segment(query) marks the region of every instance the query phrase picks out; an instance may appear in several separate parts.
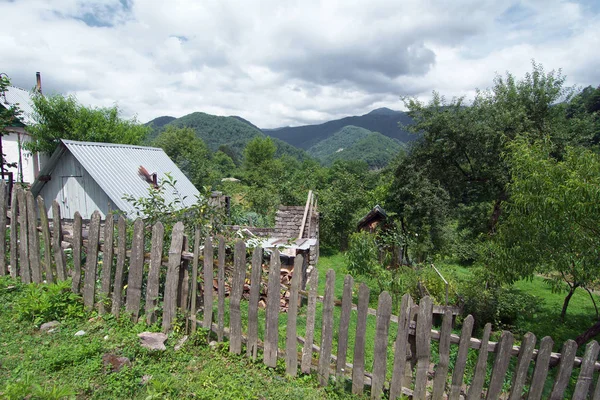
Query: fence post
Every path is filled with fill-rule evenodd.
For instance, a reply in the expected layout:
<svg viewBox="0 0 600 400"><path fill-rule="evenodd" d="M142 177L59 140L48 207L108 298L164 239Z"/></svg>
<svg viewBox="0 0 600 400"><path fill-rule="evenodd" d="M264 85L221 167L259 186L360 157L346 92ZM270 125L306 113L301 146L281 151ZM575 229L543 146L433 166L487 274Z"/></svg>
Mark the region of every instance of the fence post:
<svg viewBox="0 0 600 400"><path fill-rule="evenodd" d="M126 311L131 314L134 322L137 322L139 314L141 295L141 290L143 282L144 252L144 221L139 217L134 223L134 228L131 253L128 275L128 279L126 297Z"/></svg>
<svg viewBox="0 0 600 400"><path fill-rule="evenodd" d="M126 255L126 244L127 240L126 227L126 221L123 215L119 217L117 230L118 238L116 267L113 288L112 315L119 316L122 303L123 282L124 272L124 267Z"/></svg>
<svg viewBox="0 0 600 400"><path fill-rule="evenodd" d="M218 325L217 334L219 342L222 342L224 337L224 325L225 303L225 244L225 240L223 236L219 236L218 261L218 322L217 320Z"/></svg>
<svg viewBox="0 0 600 400"><path fill-rule="evenodd" d="M258 305L260 293L262 269L262 265L263 251L261 247L255 247L252 258L251 283L248 310L248 331L247 352L247 356L252 358L252 360L256 360L258 347ZM219 288L221 283L221 272L220 261L219 264ZM219 303L221 300L221 295L219 292ZM221 308L220 303L219 305L219 312Z"/></svg>
<svg viewBox="0 0 600 400"><path fill-rule="evenodd" d="M109 212L106 216L104 230L104 244L103 259L101 271L102 276L101 277L100 301L98 309L99 313L103 314L108 311L106 302L110 294L112 271L112 267L114 255L114 218L112 212Z"/></svg>
<svg viewBox="0 0 600 400"><path fill-rule="evenodd" d="M186 332L187 334L188 323L187 316L188 318L189 284L189 269L188 271L189 263L187 260L182 260L179 271L178 294L178 301L179 307L185 316L186 318ZM183 242L183 251L187 251L189 246L189 240L187 235L184 235Z"/></svg>
<svg viewBox="0 0 600 400"><path fill-rule="evenodd" d="M574 399L585 399L587 395L593 378L595 362L596 362L600 348L597 342L594 340L587 344L580 371L573 396Z"/></svg>
<svg viewBox="0 0 600 400"><path fill-rule="evenodd" d="M213 266L214 254L211 237L208 235L205 241L204 252L204 301L203 324L203 328L210 330L212 326L213 300L213 283L214 275ZM244 273L242 279L245 278L245 248L244 251ZM192 298L192 302L196 302L196 298ZM192 283L197 287L197 281ZM243 290L243 279L242 281L242 292Z"/></svg>
<svg viewBox="0 0 600 400"><path fill-rule="evenodd" d="M18 205L19 213L18 217L19 221L19 235L20 233L19 248L20 268L21 278L24 283L31 283L31 278L29 254L28 234L27 213L27 206L25 193L23 188L18 187Z"/></svg>
<svg viewBox="0 0 600 400"><path fill-rule="evenodd" d="M524 335L521 345L515 370L513 374L513 378L511 387L509 400L518 400L522 399L523 393L523 389L526 379L536 342L536 338L534 334L529 332Z"/></svg>
<svg viewBox="0 0 600 400"><path fill-rule="evenodd" d="M307 308L305 335L305 342L302 351L301 372L307 374L311 373L312 359L313 352L312 348L314 340L314 332L318 283L318 271L316 267L312 268L307 284L309 286Z"/></svg>
<svg viewBox="0 0 600 400"><path fill-rule="evenodd" d="M334 289L335 283L335 272L332 268L327 271L326 278L325 293L323 302L321 341L318 369L318 374L320 385L325 386L329 383L329 374L332 350L333 328Z"/></svg>
<svg viewBox="0 0 600 400"><path fill-rule="evenodd" d="M6 221L7 207L6 184L3 179L0 179L0 276L3 276L7 274L7 265L5 256L6 250Z"/></svg>
<svg viewBox="0 0 600 400"><path fill-rule="evenodd" d="M29 256L31 272L31 278L34 283L42 283L42 273L40 263L40 250L39 235L37 229L37 214L33 194L28 190L26 194L28 227L29 237Z"/></svg>
<svg viewBox="0 0 600 400"><path fill-rule="evenodd" d="M78 294L80 293L81 275L82 271L81 269L82 253L81 255L82 247L82 217L78 211L74 213L73 232L73 266L72 291Z"/></svg>
<svg viewBox="0 0 600 400"><path fill-rule="evenodd" d="M361 283L359 287L357 313L357 317L354 352L352 376L352 393L356 395L362 395L364 388L365 357L366 329L368 311L370 290L366 284Z"/></svg>
<svg viewBox="0 0 600 400"><path fill-rule="evenodd" d="M560 364L550 397L551 400L557 400L562 399L565 391L569 383L573 367L574 360L576 355L577 345L575 341L569 339L564 344L561 353Z"/></svg>
<svg viewBox="0 0 600 400"><path fill-rule="evenodd" d="M100 228L100 222L101 218L100 213L97 209L92 215L89 227L89 231L87 247L87 251L84 280L84 304L87 310L93 309L95 302L95 293L98 259L98 252Z"/></svg>
<svg viewBox="0 0 600 400"><path fill-rule="evenodd" d="M496 347L496 354L487 394L486 399L497 399L501 394L505 376L508 368L511 357L511 351L514 339L513 334L508 331L503 331L499 342Z"/></svg>
<svg viewBox="0 0 600 400"><path fill-rule="evenodd" d="M481 344L473 378L467 394L467 400L480 400L484 383L486 376L488 353L488 344L491 331L491 323L487 323L484 328Z"/></svg>
<svg viewBox="0 0 600 400"><path fill-rule="evenodd" d="M198 279L199 250L200 246L200 238L201 232L199 227L196 227L194 234L193 256L192 267L192 278L191 305L190 316L192 324L191 329L191 333L196 332L197 326L197 301Z"/></svg>
<svg viewBox="0 0 600 400"><path fill-rule="evenodd" d="M429 296L425 296L419 303L419 310L416 329L416 356L417 362L415 384L413 395L413 399L425 399L426 395L427 374L429 369L430 349L431 346L430 339L432 324L432 302Z"/></svg>
<svg viewBox="0 0 600 400"><path fill-rule="evenodd" d="M53 271L52 264L52 256L51 239L49 227L49 222L43 198L38 195L37 200L38 208L40 216L41 225L43 242L44 242L44 260L46 275L46 281L49 283L54 283Z"/></svg>
<svg viewBox="0 0 600 400"><path fill-rule="evenodd" d="M12 192L11 205L10 233L10 274L13 279L16 279L19 275L19 267L18 256L19 252L18 243L18 197L17 198L18 193L17 186Z"/></svg>
<svg viewBox="0 0 600 400"><path fill-rule="evenodd" d="M264 364L275 369L276 366L278 350L278 319L280 303L280 256L279 252L276 248L271 255L268 283L266 311L266 323L264 349Z"/></svg>
<svg viewBox="0 0 600 400"><path fill-rule="evenodd" d="M169 252L168 267L164 293L163 314L162 328L165 333L169 331L171 328L173 320L176 314L177 302L177 293L179 278L179 269L181 265L181 258L183 246L184 234L184 226L182 222L177 222L173 228L171 246Z"/></svg>
<svg viewBox="0 0 600 400"><path fill-rule="evenodd" d="M444 314L440 333L439 346L439 362L435 370L433 389L432 400L443 400L449 365L449 359L450 341L452 330L452 312L447 309Z"/></svg>
<svg viewBox="0 0 600 400"><path fill-rule="evenodd" d="M471 336L474 323L474 319L472 315L468 315L463 322L463 324L460 337L458 353L453 372L449 400L458 400L460 396L463 382Z"/></svg>
<svg viewBox="0 0 600 400"><path fill-rule="evenodd" d="M146 296L145 312L146 314L146 321L148 325L152 324L156 322L157 316L156 308L158 305L160 272L162 264L162 258L164 238L164 225L159 221L152 227L151 250L151 257L149 269Z"/></svg>
<svg viewBox="0 0 600 400"><path fill-rule="evenodd" d="M409 294L406 294L402 296L400 308L400 314L398 320L398 324L394 355L394 360L392 376L390 384L390 399L395 399L401 396L402 392L402 388L404 381L404 377L406 368L408 339L410 324L410 311L412 307L412 300Z"/></svg>
<svg viewBox="0 0 600 400"><path fill-rule="evenodd" d="M286 339L286 373L291 376L295 377L297 374L298 361L297 342L297 318L298 306L299 288L302 275L303 257L302 255L296 255L294 262L294 268L291 282L289 304L287 316Z"/></svg>
<svg viewBox="0 0 600 400"><path fill-rule="evenodd" d="M67 279L67 275L65 259L65 255L63 250L61 244L63 237L61 222L61 215L60 208L58 203L55 199L52 204L53 226L53 233L52 237L54 257L55 265L56 263L57 280L63 281Z"/></svg>
<svg viewBox="0 0 600 400"><path fill-rule="evenodd" d="M378 302L376 328L376 334L374 351L373 370L371 390L371 399L380 399L382 394L386 377L387 357L388 337L391 313L392 305L392 300L390 295L386 290L380 294Z"/></svg>
<svg viewBox="0 0 600 400"><path fill-rule="evenodd" d="M242 345L242 335L241 316L240 305L243 289L246 265L246 251L245 244L242 240L238 240L235 245L234 258L234 268L233 272L230 299L230 353L236 354L240 354ZM265 345L265 352L266 350L266 343Z"/></svg>
<svg viewBox="0 0 600 400"><path fill-rule="evenodd" d="M352 295L353 279L350 275L346 275L344 279L344 283L341 308L341 313L339 322L338 343L337 355L336 372L338 379L342 379L346 366L349 325L352 305Z"/></svg>

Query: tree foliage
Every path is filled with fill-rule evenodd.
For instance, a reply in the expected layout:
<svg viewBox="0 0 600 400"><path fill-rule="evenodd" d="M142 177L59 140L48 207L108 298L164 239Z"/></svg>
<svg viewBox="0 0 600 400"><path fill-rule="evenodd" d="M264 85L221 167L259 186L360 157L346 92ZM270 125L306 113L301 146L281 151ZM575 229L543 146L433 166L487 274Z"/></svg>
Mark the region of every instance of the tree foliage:
<svg viewBox="0 0 600 400"><path fill-rule="evenodd" d="M139 124L135 119L129 120L121 118L119 110L116 106L108 108L92 108L81 105L75 97L56 95L48 97L37 95L33 97L34 117L36 124L27 127L27 131L32 135L32 141L25 143L25 148L32 152L42 152L51 154L55 149L61 139L96 142L133 144L139 144L148 132L149 128Z"/></svg>
<svg viewBox="0 0 600 400"><path fill-rule="evenodd" d="M0 136L4 136L7 132L7 128L11 127L18 123L18 117L22 112L17 105L11 105L7 107L3 105L0 108ZM0 98L10 85L10 80L8 77L0 75ZM2 153L2 164L1 166L3 170L7 167L16 167L16 163L6 163L6 154Z"/></svg>

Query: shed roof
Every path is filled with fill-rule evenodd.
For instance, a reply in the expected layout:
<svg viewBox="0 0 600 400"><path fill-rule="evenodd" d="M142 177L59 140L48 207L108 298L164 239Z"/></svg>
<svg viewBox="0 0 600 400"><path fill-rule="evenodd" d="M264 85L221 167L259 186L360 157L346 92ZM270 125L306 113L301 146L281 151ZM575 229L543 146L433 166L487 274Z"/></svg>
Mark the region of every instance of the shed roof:
<svg viewBox="0 0 600 400"><path fill-rule="evenodd" d="M377 205L359 221L357 225L359 228L369 223L376 218L382 219L383 220L387 219L387 214L381 206Z"/></svg>
<svg viewBox="0 0 600 400"><path fill-rule="evenodd" d="M22 112L18 119L25 125L31 125L35 124L35 120L33 118L34 112L32 98L32 93L20 88L12 86L8 86L6 90L0 94L0 104L7 108L13 105L17 105Z"/></svg>
<svg viewBox="0 0 600 400"><path fill-rule="evenodd" d="M142 166L151 173L156 173L159 182L169 174L174 178L177 192L168 189L164 192L167 204L181 198L183 208L194 204L199 192L189 180L162 149L158 148L118 144L70 141L61 139L61 143L48 162L40 172L39 176L50 176L66 151L70 152L105 192L116 207L131 217L135 216L135 208L127 201L123 199L123 195L130 195L136 198L147 197L149 184L138 175L139 167ZM38 178L32 185L32 193L37 197L45 183Z"/></svg>

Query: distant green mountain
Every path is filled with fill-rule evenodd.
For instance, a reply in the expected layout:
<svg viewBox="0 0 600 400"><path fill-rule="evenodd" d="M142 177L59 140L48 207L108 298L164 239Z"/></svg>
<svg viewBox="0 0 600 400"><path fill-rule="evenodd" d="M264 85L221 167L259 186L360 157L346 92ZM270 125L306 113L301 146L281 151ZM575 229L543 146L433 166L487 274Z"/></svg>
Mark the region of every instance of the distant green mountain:
<svg viewBox="0 0 600 400"><path fill-rule="evenodd" d="M370 132L360 128L352 127L346 127L328 139L328 150L337 147L337 150L318 158L326 165L330 165L336 160L360 160L364 161L373 169L383 168L391 162L404 147L402 143L396 140L383 135L377 132ZM349 143L348 147L339 146L335 143ZM334 139L340 138L339 142Z"/></svg>
<svg viewBox="0 0 600 400"><path fill-rule="evenodd" d="M319 142L308 149L307 152L313 157L323 161L328 157L338 152L348 149L360 140L370 135L372 132L366 129L354 126L346 126L331 136Z"/></svg>
<svg viewBox="0 0 600 400"><path fill-rule="evenodd" d="M416 139L416 135L411 134L398 125L410 125L413 121L406 113L385 108L380 108L361 116L353 116L331 121L317 125L310 125L294 127L285 127L273 129L264 129L263 132L272 137L280 139L299 148L308 149L315 145L319 142L328 138L347 126L353 126L363 128L373 132L379 132L385 136L395 139L401 142L406 143Z"/></svg>
<svg viewBox="0 0 600 400"><path fill-rule="evenodd" d="M159 117L147 123L152 129L145 141L149 144L168 126L181 127L179 128L188 127L194 129L198 137L202 139L213 152L217 151L219 147L224 145L229 147L239 157L241 157L243 150L248 142L255 137L260 136L265 136L263 132L254 125L240 117L227 117L211 115L201 112L195 112L179 118L167 117ZM310 156L303 150L295 147L276 138L272 138L277 147L276 156L288 155L302 161Z"/></svg>

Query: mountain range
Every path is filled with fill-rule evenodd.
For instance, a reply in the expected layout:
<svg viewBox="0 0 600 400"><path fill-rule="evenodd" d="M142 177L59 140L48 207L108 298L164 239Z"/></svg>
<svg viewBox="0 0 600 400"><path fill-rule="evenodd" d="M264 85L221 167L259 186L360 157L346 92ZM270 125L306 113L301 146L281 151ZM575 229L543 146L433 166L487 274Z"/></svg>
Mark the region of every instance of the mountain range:
<svg viewBox="0 0 600 400"><path fill-rule="evenodd" d="M240 158L247 143L255 137L271 136L277 147L277 156L288 155L301 161L309 157L316 158L325 165L331 165L336 159L365 160L371 168L382 168L409 142L417 138L402 127L412 123L412 119L406 113L385 108L380 108L361 116L352 116L319 124L271 129L261 129L243 118L236 116L225 117L196 112L177 118L163 115L145 124L151 127L151 132L146 139L147 144L151 144L154 139L168 126L192 128L213 152L224 147Z"/></svg>

